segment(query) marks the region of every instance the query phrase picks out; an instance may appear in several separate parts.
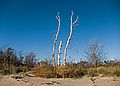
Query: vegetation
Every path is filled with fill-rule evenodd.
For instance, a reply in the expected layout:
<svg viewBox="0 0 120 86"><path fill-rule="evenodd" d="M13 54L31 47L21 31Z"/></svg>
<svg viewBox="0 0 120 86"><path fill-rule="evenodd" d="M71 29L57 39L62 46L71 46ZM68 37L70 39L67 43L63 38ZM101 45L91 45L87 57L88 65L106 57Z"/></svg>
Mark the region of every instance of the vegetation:
<svg viewBox="0 0 120 86"><path fill-rule="evenodd" d="M48 64L47 62L42 62L42 64L35 68L32 73L36 75L37 76L43 77L46 78L78 78L83 76L84 75L84 71L83 73L82 69L79 68L75 65L67 64L69 65L63 66L54 66L53 68L52 64Z"/></svg>
<svg viewBox="0 0 120 86"><path fill-rule="evenodd" d="M114 71L113 74L113 75L118 76L120 76L120 70L116 70L118 71Z"/></svg>
<svg viewBox="0 0 120 86"><path fill-rule="evenodd" d="M48 61L44 62L42 62L41 65L39 65L34 69L32 73L37 76L47 78L79 78L85 75L90 77L99 76L103 77L114 76L120 76L120 65L115 66L111 66L111 64L114 64L112 63L111 62L110 60L109 63L110 65L108 66L107 64L103 64L97 67L93 67L95 68L88 66L91 65L85 62L83 62L75 64L76 63L72 64L67 64L65 67L64 65L60 66L52 66L52 64L49 64L47 63ZM120 63L120 61L117 61L117 63ZM84 63L84 65L82 64L80 63ZM115 65L116 62L114 62Z"/></svg>
<svg viewBox="0 0 120 86"><path fill-rule="evenodd" d="M91 41L88 47L85 51L85 57L86 57L88 62L91 63L92 66L95 67L99 66L104 59L105 61L106 56L105 52L103 48L103 45L98 41Z"/></svg>
<svg viewBox="0 0 120 86"><path fill-rule="evenodd" d="M35 62L35 58L34 60L35 56L34 53L28 53L27 55L23 56L23 55L19 53L19 55L17 55L15 51L11 47L7 47L9 48L3 50L2 48L0 51L0 73L5 75L8 74L17 74L15 73L30 71L33 67L34 69L34 65L37 64Z"/></svg>
<svg viewBox="0 0 120 86"><path fill-rule="evenodd" d="M77 63L67 63L66 66L62 65L57 65L53 66L52 61L53 60L46 60L38 62L36 62L37 60L35 58L35 54L31 52L25 55L24 55L20 52L19 51L18 56L15 52L11 47L9 47L5 50L0 49L0 75L12 74L16 74L21 72L25 73L26 72L31 71L31 73L38 77L49 78L79 78L85 75L86 76L94 77L95 76L102 76L100 77L109 76L120 76L120 61L118 60L102 61L100 62L102 63L96 66L94 68L91 63L86 61L81 61Z"/></svg>

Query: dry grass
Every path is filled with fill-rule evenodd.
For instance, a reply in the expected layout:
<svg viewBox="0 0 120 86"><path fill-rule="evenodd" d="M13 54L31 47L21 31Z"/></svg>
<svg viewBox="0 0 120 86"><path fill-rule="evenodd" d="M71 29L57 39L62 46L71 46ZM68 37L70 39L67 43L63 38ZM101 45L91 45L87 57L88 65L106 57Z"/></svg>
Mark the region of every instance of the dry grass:
<svg viewBox="0 0 120 86"><path fill-rule="evenodd" d="M33 74L39 77L50 78L77 78L83 76L83 74L81 70L82 69L80 69L76 66L68 66L70 65L66 66L56 66L54 67L51 65L45 63L43 64L42 64L35 68L32 72Z"/></svg>
<svg viewBox="0 0 120 86"><path fill-rule="evenodd" d="M46 63L48 62L43 62L42 64L37 66L37 67L32 70L32 74L33 74L38 77L49 78L79 78L85 75L87 75L91 77L92 75L92 77L97 76L105 77L114 76L114 75L116 76L120 76L120 67L118 66L111 67L113 66L105 67L106 66L102 67L90 68L83 69L82 67L82 69L77 65L71 65L71 64L64 66L54 66L54 67L50 64Z"/></svg>

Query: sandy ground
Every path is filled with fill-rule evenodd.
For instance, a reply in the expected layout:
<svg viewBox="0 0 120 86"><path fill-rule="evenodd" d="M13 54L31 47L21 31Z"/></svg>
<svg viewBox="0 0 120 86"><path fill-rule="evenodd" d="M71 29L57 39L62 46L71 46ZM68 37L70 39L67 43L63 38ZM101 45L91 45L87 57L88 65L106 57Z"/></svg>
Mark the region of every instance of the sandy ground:
<svg viewBox="0 0 120 86"><path fill-rule="evenodd" d="M89 77L84 77L80 79L61 79L63 78L59 79L48 79L36 77L27 77L27 76L21 79L15 79L10 77L12 76L4 76L0 77L0 86L120 86L120 77L117 77L114 81L112 77L96 77L95 79L95 83L93 83Z"/></svg>

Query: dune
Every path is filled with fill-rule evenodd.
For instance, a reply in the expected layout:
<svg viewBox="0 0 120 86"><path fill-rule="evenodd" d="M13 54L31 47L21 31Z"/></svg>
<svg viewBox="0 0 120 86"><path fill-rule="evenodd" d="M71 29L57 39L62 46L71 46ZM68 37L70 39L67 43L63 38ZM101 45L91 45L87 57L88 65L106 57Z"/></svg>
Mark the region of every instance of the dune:
<svg viewBox="0 0 120 86"><path fill-rule="evenodd" d="M94 77L95 81L94 83L92 82L90 77L84 77L80 79L73 79L69 78L65 79L61 78L60 79L54 78L49 79L36 77L31 77L25 76L24 78L18 79L13 78L10 76L2 76L0 79L0 86L120 86L120 77L116 77L114 81L113 77Z"/></svg>

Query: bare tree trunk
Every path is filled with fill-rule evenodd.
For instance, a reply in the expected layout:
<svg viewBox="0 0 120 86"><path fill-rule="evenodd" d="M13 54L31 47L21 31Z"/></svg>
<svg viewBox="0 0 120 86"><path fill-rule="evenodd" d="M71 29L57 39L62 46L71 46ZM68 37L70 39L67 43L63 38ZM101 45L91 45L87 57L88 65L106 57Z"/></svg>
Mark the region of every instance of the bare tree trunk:
<svg viewBox="0 0 120 86"><path fill-rule="evenodd" d="M72 11L70 19L70 33L68 37L66 45L64 51L64 67L66 65L66 61L67 51L68 46L70 42L70 40L72 36L73 30L73 26L74 26L78 25L76 24L78 20L78 16L74 22L73 21L73 11Z"/></svg>
<svg viewBox="0 0 120 86"><path fill-rule="evenodd" d="M58 21L58 28L54 41L52 52L52 61L53 67L55 64L55 56L54 58L55 54L55 50L56 44L58 37L60 29L60 20L59 11L56 17L56 18Z"/></svg>
<svg viewBox="0 0 120 86"><path fill-rule="evenodd" d="M60 66L60 57L62 45L62 41L60 41L58 52L58 66Z"/></svg>

